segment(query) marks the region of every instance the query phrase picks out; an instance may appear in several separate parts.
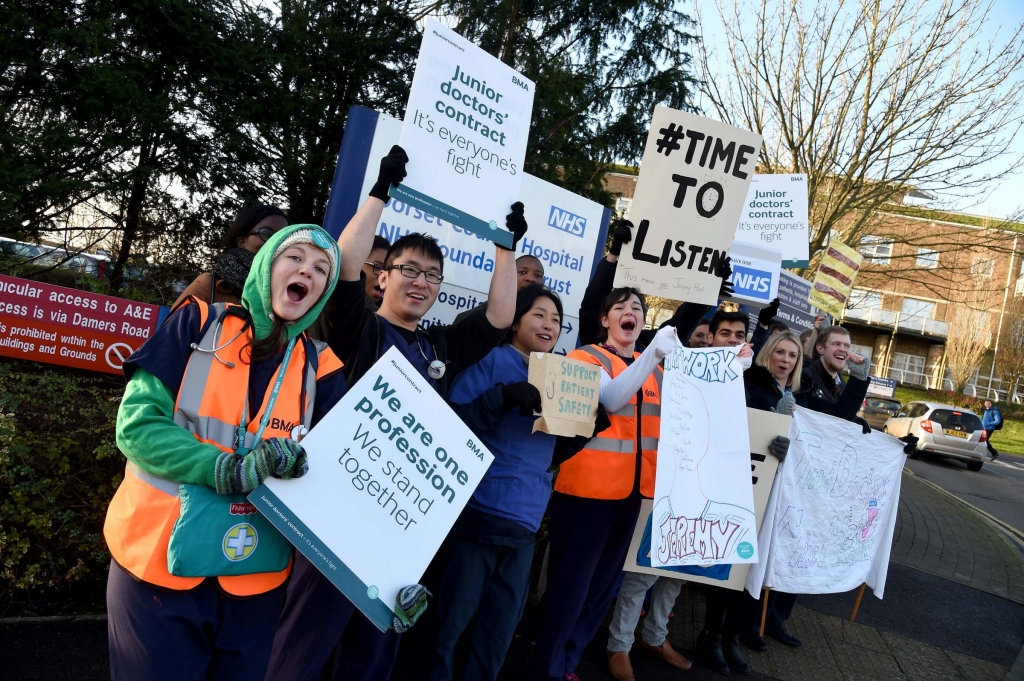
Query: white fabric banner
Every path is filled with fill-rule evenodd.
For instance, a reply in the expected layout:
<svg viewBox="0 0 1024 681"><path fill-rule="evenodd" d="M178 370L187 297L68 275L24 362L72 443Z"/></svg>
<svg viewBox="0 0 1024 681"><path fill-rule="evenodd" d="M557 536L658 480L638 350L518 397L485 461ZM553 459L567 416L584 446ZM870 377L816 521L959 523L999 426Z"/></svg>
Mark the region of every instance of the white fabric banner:
<svg viewBox="0 0 1024 681"><path fill-rule="evenodd" d="M841 593L867 583L879 599L883 595L897 511L904 460L903 443L876 430L864 436L860 425L798 407L788 434L792 442L785 462L779 469L761 528L759 545L766 558L748 574L747 591L758 595L763 585L787 593Z"/></svg>
<svg viewBox="0 0 1024 681"><path fill-rule="evenodd" d="M741 365L733 348L712 348L692 349L679 346L666 358L661 409L661 422L652 524L654 540L651 562L654 567L750 563L758 560L749 440Z"/></svg>

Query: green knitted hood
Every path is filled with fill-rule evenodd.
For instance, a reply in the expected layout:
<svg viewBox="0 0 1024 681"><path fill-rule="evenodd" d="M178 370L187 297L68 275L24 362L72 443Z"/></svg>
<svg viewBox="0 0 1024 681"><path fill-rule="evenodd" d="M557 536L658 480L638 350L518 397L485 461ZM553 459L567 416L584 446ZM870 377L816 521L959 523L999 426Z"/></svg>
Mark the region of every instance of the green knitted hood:
<svg viewBox="0 0 1024 681"><path fill-rule="evenodd" d="M243 289L242 304L252 316L254 328L254 338L261 340L269 335L273 325L271 301L271 272L274 254L279 246L289 235L298 230L307 229L319 231L334 250L340 268L341 256L336 240L319 226L310 224L299 224L289 226L279 231L268 240L255 256L253 263ZM320 314L336 285L338 277L336 272L334 277L329 280L322 296L305 315L287 326L287 340L292 339L308 328Z"/></svg>

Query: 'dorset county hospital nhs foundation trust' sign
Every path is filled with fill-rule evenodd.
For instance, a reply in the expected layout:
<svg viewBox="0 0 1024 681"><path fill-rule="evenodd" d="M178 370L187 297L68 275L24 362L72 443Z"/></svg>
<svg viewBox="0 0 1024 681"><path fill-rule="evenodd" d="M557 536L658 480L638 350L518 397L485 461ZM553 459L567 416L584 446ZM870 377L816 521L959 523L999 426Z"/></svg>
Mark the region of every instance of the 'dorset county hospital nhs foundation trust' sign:
<svg viewBox="0 0 1024 681"><path fill-rule="evenodd" d="M108 373L120 373L124 360L152 335L159 321L161 307L33 281L0 275L0 355Z"/></svg>

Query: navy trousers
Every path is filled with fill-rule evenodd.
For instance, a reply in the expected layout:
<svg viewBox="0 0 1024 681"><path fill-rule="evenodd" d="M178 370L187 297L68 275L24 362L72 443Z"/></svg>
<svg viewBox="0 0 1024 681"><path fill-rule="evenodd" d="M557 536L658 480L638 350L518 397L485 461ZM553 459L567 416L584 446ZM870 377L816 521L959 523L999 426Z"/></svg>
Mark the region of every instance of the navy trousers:
<svg viewBox="0 0 1024 681"><path fill-rule="evenodd" d="M184 679L209 679L245 681L263 678L284 597L284 587L256 596L238 599L222 593L215 579L208 579L195 588L187 591L172 591L140 582L112 560L106 591L111 678L115 681L180 681Z"/></svg>
<svg viewBox="0 0 1024 681"><path fill-rule="evenodd" d="M785 623L791 617L798 595L771 590L769 594L768 608L765 621L765 634L776 633L785 629ZM763 608L763 592L760 599L755 599L744 591L742 595L742 602L741 609L743 613L739 625L739 633L750 635L759 635L761 616Z"/></svg>
<svg viewBox="0 0 1024 681"><path fill-rule="evenodd" d="M325 577L300 554L296 553L292 575L287 585L286 595L265 679L269 681L317 681L331 652L336 649L335 661L332 678L336 681L387 681L396 659L400 635L390 629L382 633Z"/></svg>
<svg viewBox="0 0 1024 681"><path fill-rule="evenodd" d="M595 635L610 605L638 518L641 499L638 495L615 501L588 499L554 492L549 507L549 527L550 543L547 587L540 608L536 652L529 671L532 679L561 680L563 675L573 673L586 646Z"/></svg>

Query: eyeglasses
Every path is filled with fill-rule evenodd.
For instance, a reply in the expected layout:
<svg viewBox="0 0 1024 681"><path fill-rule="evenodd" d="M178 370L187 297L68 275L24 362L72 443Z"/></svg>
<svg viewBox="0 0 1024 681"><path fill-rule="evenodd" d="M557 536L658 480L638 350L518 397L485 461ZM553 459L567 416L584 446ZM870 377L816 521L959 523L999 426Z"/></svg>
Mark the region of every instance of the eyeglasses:
<svg viewBox="0 0 1024 681"><path fill-rule="evenodd" d="M266 242L277 232L269 227L260 227L250 232L248 236L257 235L261 238L262 241Z"/></svg>
<svg viewBox="0 0 1024 681"><path fill-rule="evenodd" d="M426 281L431 284L441 284L444 278L441 274L434 271L423 270L413 265L404 264L402 265L393 265L383 269L389 271L397 268L403 276L411 279L415 279L422 273Z"/></svg>
<svg viewBox="0 0 1024 681"><path fill-rule="evenodd" d="M365 261L364 264L370 266L374 275L377 275L384 271L384 267L382 263L370 261Z"/></svg>

